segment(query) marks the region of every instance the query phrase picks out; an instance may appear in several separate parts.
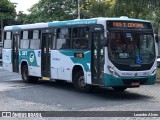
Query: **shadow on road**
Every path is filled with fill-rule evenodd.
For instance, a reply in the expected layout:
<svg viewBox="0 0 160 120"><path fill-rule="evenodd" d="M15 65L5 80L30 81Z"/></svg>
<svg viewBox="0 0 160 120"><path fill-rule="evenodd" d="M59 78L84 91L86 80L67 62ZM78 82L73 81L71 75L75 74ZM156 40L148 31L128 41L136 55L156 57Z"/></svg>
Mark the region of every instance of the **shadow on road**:
<svg viewBox="0 0 160 120"><path fill-rule="evenodd" d="M40 81L37 83L32 84L30 83L23 83L24 82L21 80L15 80L17 81L13 80L15 81L9 81L11 82L22 83L24 84L24 86L32 85L33 86L39 85L51 90L52 91L50 92L54 92L54 89L58 90L62 92L67 92L67 94L73 94L71 93L82 95L86 97L87 96L89 96L101 98L107 100L107 99L110 100L116 100L114 101L123 100L128 100L132 101L137 100L144 100L146 101L148 99L152 99L152 96L140 94L140 92L137 93L137 92L139 88L129 88L125 91L123 92L119 92L115 91L111 88L107 88L93 87L94 88L90 91L92 92L87 93L83 93L75 90L75 89L72 83L67 82L63 81L58 82L52 81ZM137 89L136 91L133 89ZM53 86L54 88L52 88ZM53 91L52 90L53 89Z"/></svg>
<svg viewBox="0 0 160 120"><path fill-rule="evenodd" d="M121 105L119 106L134 104L140 104L146 102L150 102L153 98L152 96L140 94L141 93L137 90L128 89L126 91L122 92L116 92L110 88L104 88L94 87L94 89L89 93L82 93L75 90L72 83L64 82L58 83L54 81L40 81L36 84L25 83L24 84L22 80L16 80L12 81L7 81L15 87L15 89L7 90L0 93L3 94L7 97L12 98L17 101L18 100L22 100L23 104L27 104L29 100L31 102L35 104L39 104L46 105L52 107L58 106L65 109L70 110L74 110L71 108L75 108L76 110L80 110L96 108L102 108L100 107L108 108L108 106L111 110L113 106ZM26 103L23 102L26 101Z"/></svg>

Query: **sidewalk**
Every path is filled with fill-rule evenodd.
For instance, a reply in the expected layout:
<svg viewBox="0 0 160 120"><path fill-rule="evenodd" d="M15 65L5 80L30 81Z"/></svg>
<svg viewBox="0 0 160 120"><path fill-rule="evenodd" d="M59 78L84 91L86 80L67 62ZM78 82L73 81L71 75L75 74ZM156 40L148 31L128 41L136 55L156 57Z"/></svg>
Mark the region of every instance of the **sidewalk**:
<svg viewBox="0 0 160 120"><path fill-rule="evenodd" d="M158 78L156 81L156 83L160 83L160 79Z"/></svg>

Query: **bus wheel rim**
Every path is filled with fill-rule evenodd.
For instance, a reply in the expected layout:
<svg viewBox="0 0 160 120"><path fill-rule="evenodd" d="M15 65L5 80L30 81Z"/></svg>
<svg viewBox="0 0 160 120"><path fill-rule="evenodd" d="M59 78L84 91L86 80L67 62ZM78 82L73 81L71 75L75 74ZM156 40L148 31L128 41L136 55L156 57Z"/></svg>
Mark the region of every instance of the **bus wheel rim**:
<svg viewBox="0 0 160 120"><path fill-rule="evenodd" d="M81 76L78 81L79 86L81 87L85 87L84 76Z"/></svg>

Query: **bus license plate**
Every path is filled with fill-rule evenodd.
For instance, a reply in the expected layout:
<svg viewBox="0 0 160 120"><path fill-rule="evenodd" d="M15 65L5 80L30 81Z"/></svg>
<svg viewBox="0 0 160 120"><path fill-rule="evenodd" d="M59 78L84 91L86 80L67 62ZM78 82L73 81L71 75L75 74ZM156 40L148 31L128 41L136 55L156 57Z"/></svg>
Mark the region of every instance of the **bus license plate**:
<svg viewBox="0 0 160 120"><path fill-rule="evenodd" d="M139 86L141 84L138 82L132 82L131 85L134 86Z"/></svg>

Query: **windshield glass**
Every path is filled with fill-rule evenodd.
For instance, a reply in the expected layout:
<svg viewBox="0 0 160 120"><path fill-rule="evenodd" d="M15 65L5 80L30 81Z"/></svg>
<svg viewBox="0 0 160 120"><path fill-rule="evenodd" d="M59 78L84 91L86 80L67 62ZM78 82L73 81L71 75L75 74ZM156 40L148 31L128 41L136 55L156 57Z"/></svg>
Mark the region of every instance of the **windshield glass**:
<svg viewBox="0 0 160 120"><path fill-rule="evenodd" d="M153 61L155 58L155 49L153 35L152 33L131 32L117 32L119 31L115 32L111 31L109 32L108 47L109 59L113 62L120 64L132 65L139 64L147 64L153 62Z"/></svg>

